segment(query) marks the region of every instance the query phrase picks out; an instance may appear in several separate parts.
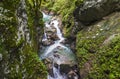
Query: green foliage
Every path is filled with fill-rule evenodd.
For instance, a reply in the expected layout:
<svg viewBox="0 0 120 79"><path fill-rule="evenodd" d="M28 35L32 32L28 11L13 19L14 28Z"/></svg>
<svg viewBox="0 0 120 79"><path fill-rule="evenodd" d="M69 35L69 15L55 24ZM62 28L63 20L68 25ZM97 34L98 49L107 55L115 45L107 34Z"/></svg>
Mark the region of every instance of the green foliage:
<svg viewBox="0 0 120 79"><path fill-rule="evenodd" d="M56 12L58 14L62 15L62 18L63 22L68 20L68 19L72 14L76 6L75 4L77 0L71 0L73 1L67 0L57 0L53 2L50 3L55 3L51 6L53 7L48 6L49 9Z"/></svg>
<svg viewBox="0 0 120 79"><path fill-rule="evenodd" d="M45 2L44 0L42 4L43 9L44 7L48 9L49 10L51 10L58 14L62 17L62 21L64 26L64 29L65 37L69 37L71 33L71 29L72 29L74 25L74 21L73 12L75 10L76 6L82 3L84 1L82 0L48 0Z"/></svg>

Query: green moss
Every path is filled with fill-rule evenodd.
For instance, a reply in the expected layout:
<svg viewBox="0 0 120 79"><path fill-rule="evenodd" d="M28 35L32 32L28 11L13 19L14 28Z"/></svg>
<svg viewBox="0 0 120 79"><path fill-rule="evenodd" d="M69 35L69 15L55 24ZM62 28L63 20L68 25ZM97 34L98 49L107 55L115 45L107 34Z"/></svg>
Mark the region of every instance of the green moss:
<svg viewBox="0 0 120 79"><path fill-rule="evenodd" d="M14 64L15 65L11 64L11 68L14 68L13 72L10 73L10 78L14 79L19 78L20 79L24 76L27 76L24 78L31 79L45 79L47 74L46 69L46 68L42 62L41 62L39 58L33 50L32 48L27 45L25 46L24 46L21 52L19 52L20 57L15 61L14 60ZM17 73L16 68L17 67L13 67L17 65L18 65L19 66L18 71ZM18 75L15 75L16 74ZM12 76L14 77L11 77Z"/></svg>
<svg viewBox="0 0 120 79"><path fill-rule="evenodd" d="M39 0L38 5L39 6L35 6L35 2L30 0L26 0L26 4L28 6L26 7L28 18L28 24L30 31L31 40L33 44L33 47L35 47L35 51L38 52L38 48L39 42L37 41L42 40L42 36L44 31L43 27L44 25L42 18L42 13L39 11L40 7L40 3L41 3ZM36 30L39 28L41 30Z"/></svg>
<svg viewBox="0 0 120 79"><path fill-rule="evenodd" d="M1 73L0 77L3 78L5 77L11 79L22 79L24 77L27 79L46 79L47 71L46 73L46 68L42 62L41 62L39 58L36 54L32 49L32 48L27 45L22 48L24 49L22 49L18 52L13 52L18 54L16 54L13 56L12 56L13 58L10 57L11 53L10 55L7 51L5 51L4 47L1 47L0 45L0 51L3 57L2 56L2 61L0 63L1 64L0 68L2 69L0 73Z"/></svg>
<svg viewBox="0 0 120 79"><path fill-rule="evenodd" d="M102 79L100 78L109 79L119 79L120 77L119 73L120 75L120 68L119 70L120 63L119 65L120 61L119 62L120 58L120 54L119 56L120 52L119 49L120 51L120 43L119 39L120 41L120 36L117 37L115 37L112 41L109 46L105 46L98 50L100 51L95 55L99 58L96 58L96 62L94 64L93 69L90 73L88 77L94 79L92 78L97 79Z"/></svg>
<svg viewBox="0 0 120 79"><path fill-rule="evenodd" d="M120 30L119 19L119 17L120 13L112 13L114 14L107 16L110 18L101 21L95 24L83 29L82 30L78 32L77 37L76 45L77 55L79 63L79 65L80 69L85 70L84 68L86 68L85 65L87 62L91 61L93 61L89 63L91 66L89 71L87 71L87 73L86 77L83 78L86 79L119 79L120 77L119 73L120 71L118 68L120 66L119 62L120 56L119 57L120 50L119 52L120 42L117 40L120 40L120 33L117 31Z"/></svg>
<svg viewBox="0 0 120 79"><path fill-rule="evenodd" d="M3 79L5 78L10 79L22 79L24 77L26 79L46 79L47 74L46 69L46 68L39 58L37 53L38 49L37 47L36 38L33 37L36 36L37 36L36 30L32 28L36 28L37 26L41 27L41 31L43 27L42 17L41 19L42 15L39 11L39 6L38 8L34 7L31 8L31 4L28 3L26 8L28 15L28 24L29 28L28 29L30 28L31 34L30 33L32 40L31 38L32 44L32 45L26 43L26 42L22 37L21 40L17 41L18 23L17 21L16 10L18 8L19 0L4 0L6 1L1 1L0 6L0 40L0 55L3 57L0 60L0 78ZM38 15L38 16L33 12L34 10L32 9L35 9L35 11L39 12ZM38 26L37 24L36 27L34 22L37 22ZM42 37L42 30L40 34ZM36 16L38 17L37 19L35 18ZM25 0L26 2L28 1L26 0Z"/></svg>

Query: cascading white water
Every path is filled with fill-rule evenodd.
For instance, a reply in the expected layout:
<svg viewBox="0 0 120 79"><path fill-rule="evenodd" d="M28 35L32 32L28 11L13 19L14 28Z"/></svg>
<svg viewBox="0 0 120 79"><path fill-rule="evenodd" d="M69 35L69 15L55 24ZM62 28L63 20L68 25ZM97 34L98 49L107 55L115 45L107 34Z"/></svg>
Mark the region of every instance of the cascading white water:
<svg viewBox="0 0 120 79"><path fill-rule="evenodd" d="M74 57L73 53L71 52L69 48L68 48L62 44L60 43L63 42L65 38L64 38L60 29L59 26L60 23L58 18L54 17L52 19L52 16L47 15L43 12L42 11L43 15L43 19L45 22L45 27L50 29L54 28L53 27L57 30L55 31L57 36L59 39L54 41L54 44L52 44L49 46L47 46L44 52L41 56L41 59L44 59L48 57L49 59L49 57L53 60L50 60L54 63L50 65L52 65L52 74L55 76L48 75L48 78L46 79L68 79L68 78L67 74L63 73L61 74L60 70L60 66L58 66L64 63L67 64L68 63L72 63L72 57L71 57L69 55L73 56ZM55 56L55 52L53 52L57 49L58 50L64 50L64 52L67 50L67 53L64 53L64 55L62 55L59 59L59 55L57 59L57 54L56 57ZM50 40L49 39L47 36L47 34L48 33L44 32L44 37L42 41ZM55 67L54 62L57 63L58 67ZM69 59L67 62L67 57L68 55L70 58ZM57 52L58 55L60 53ZM74 78L77 79L79 78Z"/></svg>
<svg viewBox="0 0 120 79"><path fill-rule="evenodd" d="M60 65L57 70L57 68L53 66L53 69L54 73L53 71L54 77L54 78L49 75L48 75L47 79L66 79L66 76L65 75L61 75L60 72Z"/></svg>
<svg viewBox="0 0 120 79"><path fill-rule="evenodd" d="M58 25L59 23L57 19L53 20L51 19L51 23L50 24L47 22L45 22L45 27L50 27L51 24L55 24L53 26L56 28L57 32L58 33L56 33L59 38L59 40L55 41L55 43L53 45L49 46L49 48L45 51L44 56L46 56L54 49L59 46L66 49L68 48L61 44L61 42L66 38L63 37ZM43 15L43 18L47 18L49 19L52 17L48 15L47 15L43 12L42 11ZM46 33L44 33L44 36L46 36ZM44 38L47 39L47 38L48 37ZM43 39L43 41L44 41L44 40Z"/></svg>
<svg viewBox="0 0 120 79"><path fill-rule="evenodd" d="M46 41L47 40L47 36L44 30L44 36L42 40L42 41Z"/></svg>
<svg viewBox="0 0 120 79"><path fill-rule="evenodd" d="M49 27L50 29L50 25L53 24L54 28L55 26L57 37L58 35L59 40L56 40L54 44L50 45L47 49L47 51L46 49L43 55L41 56L46 57L47 57L51 51L52 51L59 46L60 47L67 49L68 48L60 43L65 39L62 34L59 28L59 21L56 19L51 19L49 24L49 22L48 22L51 17L52 16L47 15L43 12L42 11L43 15L43 19L45 22L45 27ZM60 70L60 65L57 69L54 65L54 63L52 67L53 70L54 78L49 75L48 74L48 79L66 79L66 76L65 75L61 75ZM44 37L42 41L45 41L47 38L45 31L44 33ZM47 18L47 19L46 20L46 18Z"/></svg>
<svg viewBox="0 0 120 79"><path fill-rule="evenodd" d="M57 36L58 36L60 40L59 39L59 43L63 41L64 39L64 37L63 37L58 25L59 24L58 20L53 20L52 23L53 23L55 28L56 28L57 32Z"/></svg>

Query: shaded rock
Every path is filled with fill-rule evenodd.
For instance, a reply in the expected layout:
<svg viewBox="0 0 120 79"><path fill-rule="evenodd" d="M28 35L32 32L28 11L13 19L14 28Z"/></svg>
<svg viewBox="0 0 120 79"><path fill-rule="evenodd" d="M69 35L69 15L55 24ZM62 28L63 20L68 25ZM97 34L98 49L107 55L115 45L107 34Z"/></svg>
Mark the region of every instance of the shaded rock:
<svg viewBox="0 0 120 79"><path fill-rule="evenodd" d="M53 27L46 27L44 28L46 33L49 32L55 33L56 31L57 30Z"/></svg>
<svg viewBox="0 0 120 79"><path fill-rule="evenodd" d="M53 15L51 16L55 15L55 12L51 11L50 10L49 15Z"/></svg>
<svg viewBox="0 0 120 79"><path fill-rule="evenodd" d="M78 79L79 78L78 74L77 74L72 70L67 74L68 78L69 79Z"/></svg>
<svg viewBox="0 0 120 79"><path fill-rule="evenodd" d="M74 12L74 15L76 19L80 21L84 24L86 25L90 24L90 23L103 18L105 16L111 13L112 12L119 10L120 10L120 0L85 0L82 4L78 6Z"/></svg>
<svg viewBox="0 0 120 79"><path fill-rule="evenodd" d="M45 31L48 39L50 39L54 41L59 39L56 33L56 28L53 26L49 26L51 27L45 27Z"/></svg>
<svg viewBox="0 0 120 79"><path fill-rule="evenodd" d="M47 33L48 40L49 39L50 39L54 41L59 39L57 35L58 34L52 33Z"/></svg>
<svg viewBox="0 0 120 79"><path fill-rule="evenodd" d="M2 56L4 55L0 54L0 61L2 61Z"/></svg>
<svg viewBox="0 0 120 79"><path fill-rule="evenodd" d="M42 43L44 46L48 46L55 43L53 42L55 41L49 40L45 40L47 41L43 41Z"/></svg>
<svg viewBox="0 0 120 79"><path fill-rule="evenodd" d="M59 43L63 44L69 44L68 39L65 38L62 42Z"/></svg>
<svg viewBox="0 0 120 79"><path fill-rule="evenodd" d="M61 64L60 67L60 71L63 75L65 73L66 74L68 79L79 79L80 78L79 74L79 70L77 65L72 66L65 64Z"/></svg>

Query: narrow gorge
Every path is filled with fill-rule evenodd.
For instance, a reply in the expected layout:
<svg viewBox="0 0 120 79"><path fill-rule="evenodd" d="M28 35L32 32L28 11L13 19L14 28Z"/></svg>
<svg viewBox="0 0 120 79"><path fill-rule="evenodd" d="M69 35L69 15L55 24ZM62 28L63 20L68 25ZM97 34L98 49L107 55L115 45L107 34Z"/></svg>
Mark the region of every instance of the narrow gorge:
<svg viewBox="0 0 120 79"><path fill-rule="evenodd" d="M120 0L0 0L0 79L120 79L120 21Z"/></svg>

